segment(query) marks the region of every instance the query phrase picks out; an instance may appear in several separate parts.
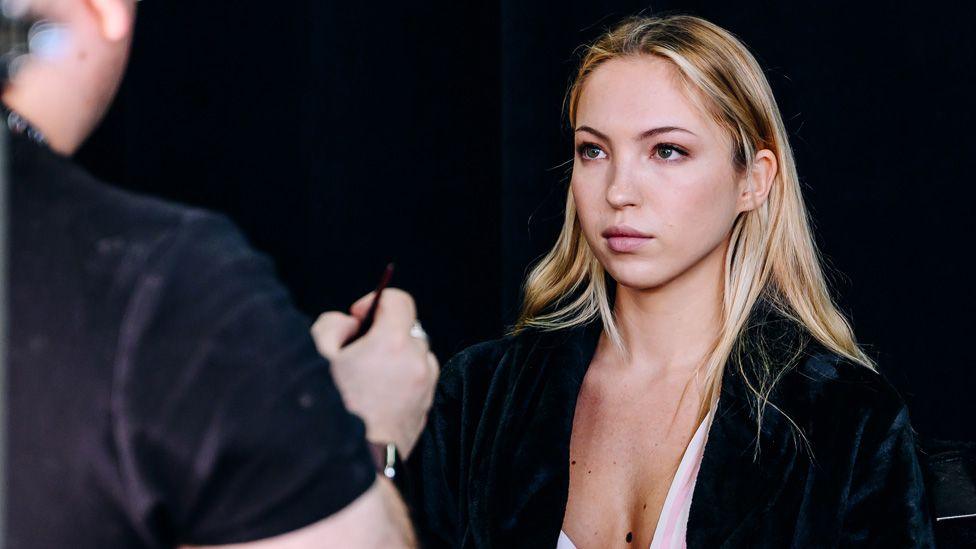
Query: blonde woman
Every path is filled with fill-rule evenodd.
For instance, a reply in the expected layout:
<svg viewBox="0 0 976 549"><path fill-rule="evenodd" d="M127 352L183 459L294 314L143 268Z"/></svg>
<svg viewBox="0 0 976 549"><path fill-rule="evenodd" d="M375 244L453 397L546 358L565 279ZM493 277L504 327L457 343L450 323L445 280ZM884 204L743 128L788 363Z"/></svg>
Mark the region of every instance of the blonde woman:
<svg viewBox="0 0 976 549"><path fill-rule="evenodd" d="M468 348L446 364L425 434L407 466L404 487L426 546L575 548L614 547L931 547L932 529L906 407L855 342L851 328L830 297L812 237L785 128L763 71L743 44L727 31L697 17L631 18L608 32L587 49L567 101L576 149L563 229L555 245L527 277L523 316L510 336Z"/></svg>

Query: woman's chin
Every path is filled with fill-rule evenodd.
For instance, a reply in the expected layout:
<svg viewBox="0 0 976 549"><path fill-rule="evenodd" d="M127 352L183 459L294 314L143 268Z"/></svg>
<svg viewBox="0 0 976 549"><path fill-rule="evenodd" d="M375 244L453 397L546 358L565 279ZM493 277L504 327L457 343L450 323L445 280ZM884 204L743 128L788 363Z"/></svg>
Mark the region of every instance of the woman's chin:
<svg viewBox="0 0 976 549"><path fill-rule="evenodd" d="M649 290L659 287L665 283L669 278L657 270L649 266L626 265L619 268L607 268L607 271L617 284L626 288L641 291Z"/></svg>

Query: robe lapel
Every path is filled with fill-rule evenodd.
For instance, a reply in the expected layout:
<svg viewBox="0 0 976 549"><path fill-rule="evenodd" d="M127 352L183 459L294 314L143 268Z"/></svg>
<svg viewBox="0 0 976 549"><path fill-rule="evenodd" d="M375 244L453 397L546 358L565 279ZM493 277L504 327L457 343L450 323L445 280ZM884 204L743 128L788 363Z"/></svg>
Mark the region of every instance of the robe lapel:
<svg viewBox="0 0 976 549"><path fill-rule="evenodd" d="M779 418L769 418L777 413L767 409L761 437L761 450L757 460L754 453L757 434L755 417L750 411L750 405L742 391L740 375L736 372L726 372L723 382L723 391L708 437L693 496L687 530L687 547L692 548L739 547L744 546L741 542L747 535L750 524L762 517L764 511L784 487L783 479L788 476L796 461L796 448L789 430Z"/></svg>
<svg viewBox="0 0 976 549"><path fill-rule="evenodd" d="M723 376L721 396L708 437L692 500L687 531L687 547L692 548L743 547L753 546L752 528L788 486L787 480L794 468L806 458L790 423L777 409L789 409L788 403L780 401L778 392L773 393L763 415L761 432L757 432L755 402L739 369L730 361ZM760 371L761 366L758 361L763 360L780 370L793 367L806 350L810 338L788 320L760 302L743 337L742 358L746 373ZM757 437L759 441L759 455L755 454Z"/></svg>
<svg viewBox="0 0 976 549"><path fill-rule="evenodd" d="M504 367L493 383L503 383L506 396L500 410L485 411L498 420L482 426L476 438L481 456L474 481L471 520L475 545L479 547L555 547L564 515L569 484L569 444L576 404L584 376L595 351L601 328L598 322L588 326L562 332L525 334L504 359Z"/></svg>

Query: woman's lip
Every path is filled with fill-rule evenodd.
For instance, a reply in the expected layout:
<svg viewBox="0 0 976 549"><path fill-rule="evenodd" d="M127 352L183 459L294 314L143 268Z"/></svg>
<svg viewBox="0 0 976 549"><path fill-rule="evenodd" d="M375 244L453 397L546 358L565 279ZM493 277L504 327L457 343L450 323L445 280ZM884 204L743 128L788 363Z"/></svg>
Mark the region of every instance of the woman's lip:
<svg viewBox="0 0 976 549"><path fill-rule="evenodd" d="M653 237L619 236L610 236L606 238L609 247L613 252L624 253L633 251L652 239Z"/></svg>
<svg viewBox="0 0 976 549"><path fill-rule="evenodd" d="M638 230L637 229L628 225L622 224L609 227L600 234L605 238L622 237L650 238L654 235Z"/></svg>

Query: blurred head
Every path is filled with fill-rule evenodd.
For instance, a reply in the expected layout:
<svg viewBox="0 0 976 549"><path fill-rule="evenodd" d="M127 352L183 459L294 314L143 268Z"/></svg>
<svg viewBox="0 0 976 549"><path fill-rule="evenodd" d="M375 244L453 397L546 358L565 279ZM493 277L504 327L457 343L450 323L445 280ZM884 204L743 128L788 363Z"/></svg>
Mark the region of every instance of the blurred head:
<svg viewBox="0 0 976 549"><path fill-rule="evenodd" d="M830 349L867 366L874 365L855 343L848 322L832 303L809 226L792 152L779 110L762 69L745 46L729 32L699 17L680 16L628 18L587 47L566 101L576 149L563 229L553 249L533 268L526 282L524 306L516 331L531 326L553 330L583 324L599 316L611 340L622 346L613 313L610 283L639 290L659 288L703 265L713 266L721 280L722 328L703 370L713 398L718 394L720 376L755 302L762 298L802 325ZM764 403L776 372L750 372L758 399Z"/></svg>
<svg viewBox="0 0 976 549"><path fill-rule="evenodd" d="M46 45L37 55L33 55L3 90L3 102L27 119L45 135L52 148L64 154L72 154L88 136L101 119L115 95L124 72L130 47L135 13L135 0L27 0L32 16L51 23L51 30L44 41Z"/></svg>

